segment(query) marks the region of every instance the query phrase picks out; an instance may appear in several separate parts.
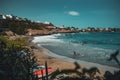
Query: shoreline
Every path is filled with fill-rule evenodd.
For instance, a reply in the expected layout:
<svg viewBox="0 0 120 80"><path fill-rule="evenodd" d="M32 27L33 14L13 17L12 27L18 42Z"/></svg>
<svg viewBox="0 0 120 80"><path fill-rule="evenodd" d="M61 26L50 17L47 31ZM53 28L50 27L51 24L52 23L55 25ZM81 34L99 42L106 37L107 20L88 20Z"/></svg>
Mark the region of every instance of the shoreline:
<svg viewBox="0 0 120 80"><path fill-rule="evenodd" d="M75 67L76 66L72 63L67 61L64 61L55 57L48 55L49 53L49 51L45 48L41 46L39 46L36 44L32 42L30 43L31 45L29 46L35 46L36 48L37 49L32 49L32 50L34 54L33 56L35 57L37 61L35 62L39 65L44 65L45 61L47 61L48 67L51 67L53 71L54 71L58 69L60 70L65 69L74 69ZM65 65L66 65L67 63L67 66L62 66ZM70 66L72 67L69 67Z"/></svg>
<svg viewBox="0 0 120 80"><path fill-rule="evenodd" d="M94 63L80 60L77 60L70 58L64 56L58 55L43 47L44 46L39 46L33 42L32 41L33 46L36 46L38 50L38 53L39 51L43 53L42 54L40 53L37 54L39 55L43 55L45 59L44 60L39 58L37 59L42 60L41 62L47 60L48 62L48 66L53 68L53 71L58 68L62 70L63 69L70 69L68 68L73 69L75 68L74 62L78 62L81 66L87 68L96 67L102 72L100 73L105 73L105 71L111 71L109 72L114 73L114 71L120 70L117 68L108 66L99 64L98 63ZM33 36L32 39L33 41L34 37L35 37L37 36ZM41 63L39 62L38 62L39 65ZM69 65L69 66L66 66L66 64ZM63 68L64 63L65 65ZM72 67L69 67L70 65Z"/></svg>
<svg viewBox="0 0 120 80"><path fill-rule="evenodd" d="M112 67L106 65L102 65L97 63L89 62L80 60L76 60L65 56L58 55L43 47L42 46L40 47L44 48L44 50L48 56L53 57L60 60L72 63L77 62L83 67L89 68L92 67L97 67L97 68L101 70L99 71L106 72L104 71L109 71L113 73L115 71L120 70L118 68Z"/></svg>

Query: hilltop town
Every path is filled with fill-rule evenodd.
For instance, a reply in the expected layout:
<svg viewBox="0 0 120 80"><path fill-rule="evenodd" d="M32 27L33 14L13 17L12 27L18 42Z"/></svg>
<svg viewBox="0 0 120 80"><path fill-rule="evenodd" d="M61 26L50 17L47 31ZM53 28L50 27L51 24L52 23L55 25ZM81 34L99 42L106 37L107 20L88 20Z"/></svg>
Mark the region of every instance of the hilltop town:
<svg viewBox="0 0 120 80"><path fill-rule="evenodd" d="M54 25L50 22L44 22L32 21L26 18L22 18L17 16L11 15L13 14L6 15L0 14L0 34L5 35L46 35L56 33L70 33L85 32L120 32L120 28L99 28L89 27L85 29L82 29L74 27L67 27L61 26L63 27L58 27Z"/></svg>

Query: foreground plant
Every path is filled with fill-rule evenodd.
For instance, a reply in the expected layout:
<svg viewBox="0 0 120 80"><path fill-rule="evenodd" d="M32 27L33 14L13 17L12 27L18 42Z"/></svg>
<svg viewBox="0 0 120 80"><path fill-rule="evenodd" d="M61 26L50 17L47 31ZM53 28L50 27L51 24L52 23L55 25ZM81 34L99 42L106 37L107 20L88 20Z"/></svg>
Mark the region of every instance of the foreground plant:
<svg viewBox="0 0 120 80"><path fill-rule="evenodd" d="M3 39L3 41L1 38L0 43L0 79L5 80L35 80L36 77L35 77L33 73L33 69L37 66L35 63L35 58L29 55L31 55L31 51L30 53L29 49L25 48L21 48L24 46L19 47L14 44L11 44L11 47L10 45L8 49L8 45L7 42L4 42L8 40L4 39L6 40Z"/></svg>

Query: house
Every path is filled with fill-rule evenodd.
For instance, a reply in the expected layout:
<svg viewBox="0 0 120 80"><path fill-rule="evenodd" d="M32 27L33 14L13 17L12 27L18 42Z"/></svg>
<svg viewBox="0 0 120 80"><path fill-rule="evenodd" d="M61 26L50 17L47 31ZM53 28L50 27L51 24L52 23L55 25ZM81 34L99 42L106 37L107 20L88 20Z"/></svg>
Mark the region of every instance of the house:
<svg viewBox="0 0 120 80"><path fill-rule="evenodd" d="M45 20L44 24L48 24L49 25L51 23L46 21Z"/></svg>
<svg viewBox="0 0 120 80"><path fill-rule="evenodd" d="M10 15L6 15L6 17L12 19L13 17L13 15L9 14Z"/></svg>
<svg viewBox="0 0 120 80"><path fill-rule="evenodd" d="M0 19L6 19L6 16L1 14L0 15Z"/></svg>

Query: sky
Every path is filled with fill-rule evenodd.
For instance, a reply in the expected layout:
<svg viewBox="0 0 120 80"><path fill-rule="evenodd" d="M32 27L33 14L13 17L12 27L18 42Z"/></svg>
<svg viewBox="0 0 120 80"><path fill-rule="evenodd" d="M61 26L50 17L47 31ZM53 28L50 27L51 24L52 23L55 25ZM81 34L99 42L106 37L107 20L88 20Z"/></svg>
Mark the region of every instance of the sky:
<svg viewBox="0 0 120 80"><path fill-rule="evenodd" d="M99 27L103 28L108 27L120 27L120 0L0 0L0 13L5 14L13 14L13 15L29 19L33 21L38 21L43 22L47 21L52 23L56 26L58 26L60 27L64 25L65 26L76 27L80 28L95 27Z"/></svg>

